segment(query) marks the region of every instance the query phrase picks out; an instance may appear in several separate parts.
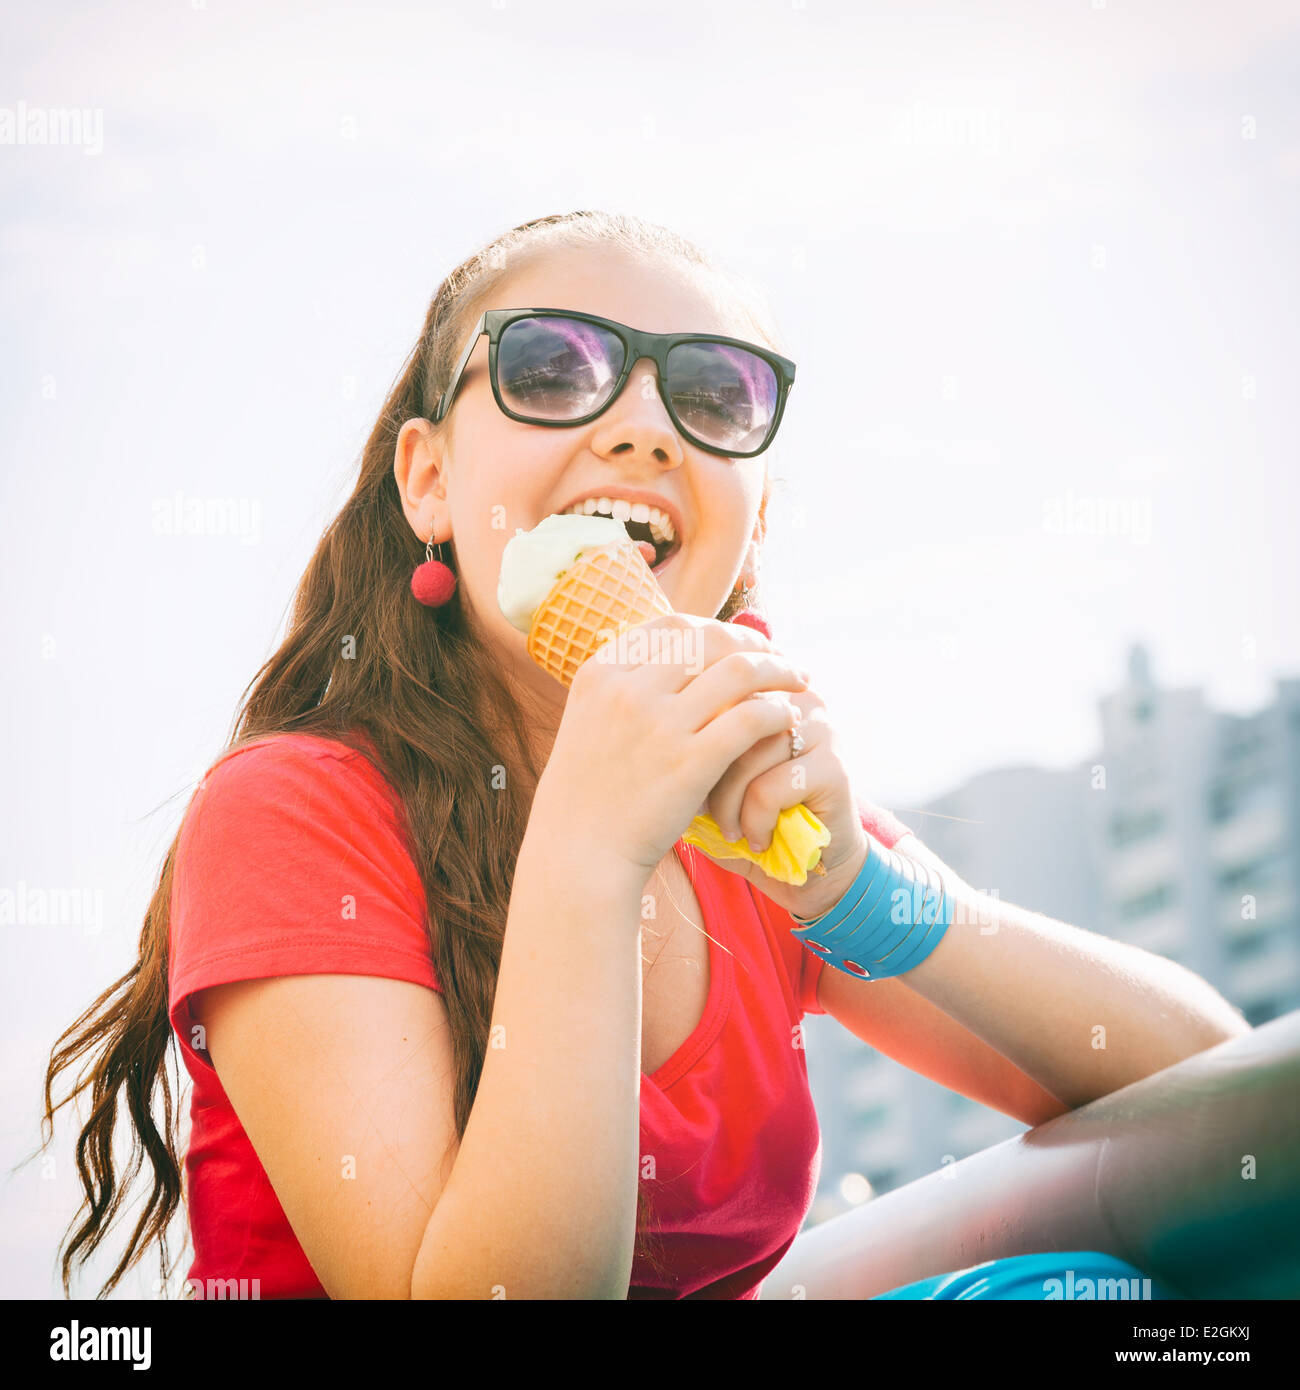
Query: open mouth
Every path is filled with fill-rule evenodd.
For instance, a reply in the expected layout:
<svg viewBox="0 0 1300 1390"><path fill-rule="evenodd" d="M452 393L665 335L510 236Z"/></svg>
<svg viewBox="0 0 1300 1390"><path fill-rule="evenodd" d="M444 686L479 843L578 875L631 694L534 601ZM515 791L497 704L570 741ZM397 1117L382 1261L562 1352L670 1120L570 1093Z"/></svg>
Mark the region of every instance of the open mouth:
<svg viewBox="0 0 1300 1390"><path fill-rule="evenodd" d="M635 542L644 542L653 548L654 554L651 569L657 572L670 561L680 548L681 543L670 518L658 509L641 504L630 504L602 497L590 499L567 508L563 514L612 516L622 520L631 539Z"/></svg>
<svg viewBox="0 0 1300 1390"><path fill-rule="evenodd" d="M631 539L636 542L647 542L654 547L654 556L651 566L652 570L657 570L671 558L680 547L680 542L675 538L670 539L657 537L647 523L628 520L625 524Z"/></svg>

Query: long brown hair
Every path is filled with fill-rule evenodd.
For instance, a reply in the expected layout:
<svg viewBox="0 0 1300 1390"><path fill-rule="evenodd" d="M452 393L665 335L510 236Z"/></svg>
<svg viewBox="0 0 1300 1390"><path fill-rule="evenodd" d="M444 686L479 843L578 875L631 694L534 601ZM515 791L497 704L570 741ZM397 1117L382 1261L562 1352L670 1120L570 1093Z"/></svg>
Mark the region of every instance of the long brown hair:
<svg viewBox="0 0 1300 1390"><path fill-rule="evenodd" d="M536 219L508 231L452 271L435 292L420 335L366 442L354 491L319 543L297 589L287 636L245 689L225 755L273 733L307 733L340 741L371 759L385 776L404 815L407 846L425 888L431 953L451 1023L455 1063L454 1112L458 1137L464 1134L485 1056L515 864L538 776L520 704L493 657L475 638L458 602L430 610L412 600L408 578L425 553L403 513L393 471L396 436L407 419L428 418L450 378L457 349L485 302L520 260L556 247L609 245L684 265L713 279L755 333L780 348L760 297L681 236L632 216L584 211ZM97 1296L105 1299L156 1238L164 1286L172 1275L166 1232L184 1193L167 1065L172 1038L168 1014L168 919L179 832L169 848L144 919L137 963L95 1000L56 1040L45 1079L41 1152L52 1140L55 1113L89 1088L92 1109L76 1145L76 1164L85 1196L60 1245L62 1288L69 1295L71 1272L101 1245L146 1157L153 1169L153 1185L124 1253ZM121 1095L132 1127L130 1160L121 1178L113 1170L113 1141ZM77 1060L92 1057L67 1096L53 1103L54 1080ZM742 606L736 591L716 616L725 621ZM162 1128L154 1118L154 1088L163 1092ZM638 1251L645 1255L643 1209L639 1200ZM504 788L483 770L505 766ZM771 480L766 479L760 513L764 525Z"/></svg>

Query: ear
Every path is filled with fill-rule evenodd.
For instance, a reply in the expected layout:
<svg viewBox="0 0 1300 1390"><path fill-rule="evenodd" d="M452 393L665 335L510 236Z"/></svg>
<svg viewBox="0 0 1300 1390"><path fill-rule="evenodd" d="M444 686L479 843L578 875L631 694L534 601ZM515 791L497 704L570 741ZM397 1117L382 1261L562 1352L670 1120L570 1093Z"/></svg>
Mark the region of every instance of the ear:
<svg viewBox="0 0 1300 1390"><path fill-rule="evenodd" d="M405 516L419 540L427 542L432 536L435 544L450 539L450 529L446 515L446 484L442 435L425 419L410 419L401 427L395 444L394 473Z"/></svg>

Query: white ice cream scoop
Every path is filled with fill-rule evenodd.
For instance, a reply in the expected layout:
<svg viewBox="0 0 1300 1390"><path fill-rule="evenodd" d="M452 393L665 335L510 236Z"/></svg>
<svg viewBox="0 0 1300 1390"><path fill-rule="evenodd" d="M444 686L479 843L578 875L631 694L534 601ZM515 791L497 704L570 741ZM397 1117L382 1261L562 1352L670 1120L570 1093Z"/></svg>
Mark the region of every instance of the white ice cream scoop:
<svg viewBox="0 0 1300 1390"><path fill-rule="evenodd" d="M555 514L546 518L530 531L518 530L503 552L498 591L498 603L505 617L517 629L526 634L530 631L534 613L561 577L585 551L620 542L633 543L623 521L608 516L592 515Z"/></svg>

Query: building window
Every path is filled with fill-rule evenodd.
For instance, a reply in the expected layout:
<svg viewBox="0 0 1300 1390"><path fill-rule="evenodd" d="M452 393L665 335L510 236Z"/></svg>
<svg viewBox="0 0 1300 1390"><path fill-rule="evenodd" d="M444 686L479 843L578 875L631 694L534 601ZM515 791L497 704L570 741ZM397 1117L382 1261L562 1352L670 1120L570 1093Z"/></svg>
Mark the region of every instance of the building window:
<svg viewBox="0 0 1300 1390"><path fill-rule="evenodd" d="M1209 807L1211 820L1217 824L1267 802L1273 786L1272 778L1263 777L1249 780L1227 780L1217 783L1211 791Z"/></svg>
<svg viewBox="0 0 1300 1390"><path fill-rule="evenodd" d="M1112 847L1122 848L1154 835L1164 828L1166 821L1165 813L1156 807L1148 810L1127 814L1118 814L1111 819L1110 830Z"/></svg>
<svg viewBox="0 0 1300 1390"><path fill-rule="evenodd" d="M1150 700L1142 699L1135 704L1133 708L1133 716L1135 721L1139 723L1144 723L1149 722L1153 713L1153 706Z"/></svg>
<svg viewBox="0 0 1300 1390"><path fill-rule="evenodd" d="M1131 921L1160 911L1171 905L1175 899L1175 889L1173 883L1162 883L1119 904L1119 914L1124 921Z"/></svg>
<svg viewBox="0 0 1300 1390"><path fill-rule="evenodd" d="M1231 892L1253 892L1273 884L1281 878L1284 867L1284 855L1275 850L1244 863L1220 871L1218 882L1221 890Z"/></svg>
<svg viewBox="0 0 1300 1390"><path fill-rule="evenodd" d="M1239 738L1228 743L1223 748L1223 757L1225 761L1235 761L1245 757L1259 750L1264 744L1264 735L1256 729L1245 733Z"/></svg>
<svg viewBox="0 0 1300 1390"><path fill-rule="evenodd" d="M1265 952L1273 937L1273 933L1268 930L1230 937L1227 943L1227 953L1234 963L1248 960Z"/></svg>

